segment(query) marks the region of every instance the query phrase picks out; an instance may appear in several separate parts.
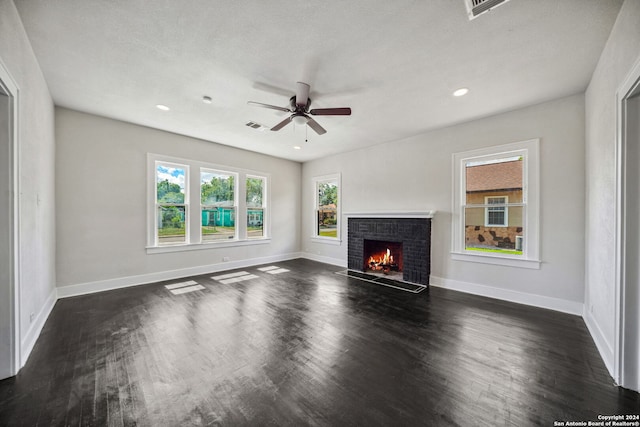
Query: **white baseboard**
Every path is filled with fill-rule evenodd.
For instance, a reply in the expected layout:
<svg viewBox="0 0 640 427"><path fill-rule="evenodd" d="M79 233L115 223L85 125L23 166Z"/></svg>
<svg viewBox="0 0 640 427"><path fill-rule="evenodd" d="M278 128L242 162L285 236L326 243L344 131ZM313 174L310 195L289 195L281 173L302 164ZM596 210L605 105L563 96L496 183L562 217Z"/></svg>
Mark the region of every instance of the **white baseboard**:
<svg viewBox="0 0 640 427"><path fill-rule="evenodd" d="M478 284L437 277L432 275L430 278L430 284L434 286L463 292L517 303L553 310L575 315L582 316L583 312L583 304L578 302L515 291Z"/></svg>
<svg viewBox="0 0 640 427"><path fill-rule="evenodd" d="M306 252L301 252L299 257L315 261L333 265L346 268L347 266L347 262L346 260L329 257L319 255Z"/></svg>
<svg viewBox="0 0 640 427"><path fill-rule="evenodd" d="M88 294L127 287L180 278L240 268L245 268L262 264L277 262L300 258L301 254L296 252L271 256L255 258L187 268L145 274L70 285L58 287L57 292L58 298L64 298Z"/></svg>
<svg viewBox="0 0 640 427"><path fill-rule="evenodd" d="M615 379L614 370L614 355L613 346L609 343L596 320L590 312L585 308L582 314L583 319L607 368L611 376Z"/></svg>
<svg viewBox="0 0 640 427"><path fill-rule="evenodd" d="M54 288L51 292L40 310L34 318L29 327L21 343L20 350L20 359L18 363L20 369L25 365L32 350L57 300L57 290Z"/></svg>

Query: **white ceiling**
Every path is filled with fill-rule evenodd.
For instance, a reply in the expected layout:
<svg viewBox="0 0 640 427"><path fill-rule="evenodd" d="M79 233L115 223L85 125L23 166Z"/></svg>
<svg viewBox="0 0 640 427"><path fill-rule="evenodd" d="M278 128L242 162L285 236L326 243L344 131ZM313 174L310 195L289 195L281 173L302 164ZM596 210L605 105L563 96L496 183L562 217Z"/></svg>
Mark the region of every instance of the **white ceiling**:
<svg viewBox="0 0 640 427"><path fill-rule="evenodd" d="M56 105L135 123L297 161L303 161L412 136L433 129L584 91L620 8L623 0L513 0L469 22L463 0L407 0L385 1L359 0L248 0L232 1L210 0L14 0ZM291 124L278 132L261 132L244 126L250 120L271 127L286 117L283 113L247 105L248 100L286 106L298 80L311 84L312 108L351 107L354 113L348 117L315 117L328 132L320 137L310 129L305 143L305 128ZM453 90L468 86L470 94L454 99ZM156 103L171 106L169 113L156 109ZM213 98L210 106L201 101L204 94Z"/></svg>

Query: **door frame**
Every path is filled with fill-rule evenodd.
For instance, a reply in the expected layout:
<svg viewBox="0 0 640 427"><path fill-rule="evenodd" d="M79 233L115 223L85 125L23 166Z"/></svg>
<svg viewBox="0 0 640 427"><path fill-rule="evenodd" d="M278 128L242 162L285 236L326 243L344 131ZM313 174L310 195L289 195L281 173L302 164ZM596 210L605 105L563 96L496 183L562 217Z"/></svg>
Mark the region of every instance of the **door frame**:
<svg viewBox="0 0 640 427"><path fill-rule="evenodd" d="M21 282L20 243L20 215L19 211L20 205L19 176L19 139L18 135L19 97L20 90L0 57L0 87L7 95L10 101L10 109L9 130L10 134L9 151L9 162L8 166L10 173L10 218L11 226L9 243L11 247L10 254L10 286L11 300L10 304L11 316L10 361L11 375L16 375L22 366L20 338L20 308Z"/></svg>
<svg viewBox="0 0 640 427"><path fill-rule="evenodd" d="M628 343L624 337L632 317L627 315L628 303L633 303L626 298L632 285L626 282L626 259L627 251L630 245L627 240L626 232L628 215L626 200L626 196L628 186L626 178L627 172L627 153L628 149L627 132L627 101L640 90L640 58L639 58L616 93L616 207L615 289L615 315L614 356L613 376L616 384L636 390L640 389L640 372L636 372L636 378L629 378L629 371L637 371L637 367L626 370L626 366L634 362L637 349L631 346L640 346L640 342L634 342ZM633 307L634 311L638 311L640 307ZM638 236L630 236L630 238L638 238Z"/></svg>

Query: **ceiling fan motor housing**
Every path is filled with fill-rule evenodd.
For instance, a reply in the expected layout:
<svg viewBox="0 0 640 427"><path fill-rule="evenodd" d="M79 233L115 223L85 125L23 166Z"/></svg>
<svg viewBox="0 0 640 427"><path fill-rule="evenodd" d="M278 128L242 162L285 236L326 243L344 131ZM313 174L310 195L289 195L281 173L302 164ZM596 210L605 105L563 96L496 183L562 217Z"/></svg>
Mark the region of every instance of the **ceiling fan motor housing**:
<svg viewBox="0 0 640 427"><path fill-rule="evenodd" d="M302 106L297 105L296 101L296 97L295 95L290 98L290 107L293 112L300 112L307 113L309 110L311 103L311 98L308 98L307 101L306 105Z"/></svg>

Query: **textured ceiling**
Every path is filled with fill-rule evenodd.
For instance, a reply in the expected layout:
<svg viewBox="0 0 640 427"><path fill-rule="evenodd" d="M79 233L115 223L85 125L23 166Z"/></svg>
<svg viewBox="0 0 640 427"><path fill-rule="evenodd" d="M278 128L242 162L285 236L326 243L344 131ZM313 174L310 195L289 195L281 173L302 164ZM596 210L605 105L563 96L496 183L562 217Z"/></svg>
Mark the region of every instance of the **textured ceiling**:
<svg viewBox="0 0 640 427"><path fill-rule="evenodd" d="M57 105L289 159L303 161L416 135L425 131L584 91L620 8L622 0L513 0L469 22L463 0L338 1L284 0L221 1L217 0L14 0L56 104ZM292 124L278 132L258 131L244 125L250 120L271 127L285 118L283 113L247 105L248 100L286 106L298 80L311 84L312 108L351 107L354 113L348 117L315 117L328 132L321 136ZM465 86L471 90L465 97L453 98L452 91ZM156 103L170 106L169 113L156 109ZM205 94L213 99L212 105L200 101Z"/></svg>

